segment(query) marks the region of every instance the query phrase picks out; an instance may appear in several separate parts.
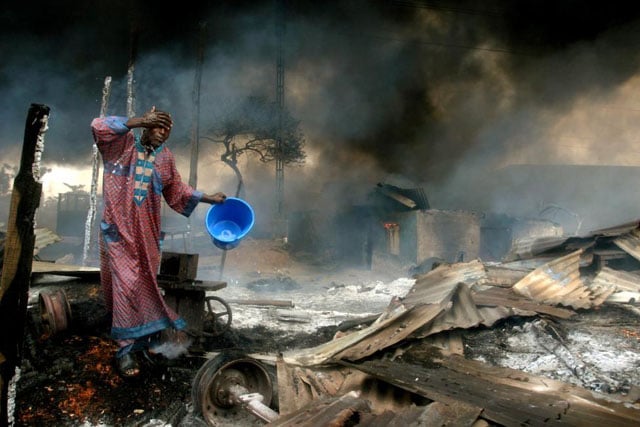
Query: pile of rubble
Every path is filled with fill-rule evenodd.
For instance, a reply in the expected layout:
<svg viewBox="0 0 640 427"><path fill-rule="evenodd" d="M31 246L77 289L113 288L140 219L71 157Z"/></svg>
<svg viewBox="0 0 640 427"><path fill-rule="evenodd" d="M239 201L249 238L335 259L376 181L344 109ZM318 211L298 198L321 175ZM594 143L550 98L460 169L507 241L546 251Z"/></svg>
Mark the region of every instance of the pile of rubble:
<svg viewBox="0 0 640 427"><path fill-rule="evenodd" d="M177 425L229 425L368 426L409 424L432 425L539 425L551 423L570 425L632 425L640 422L640 337L638 333L640 322L640 227L633 223L579 237L518 240L506 261L438 263L429 271L392 282L399 286L394 292L384 294L385 283L359 287L354 294L345 295L354 286L335 284L318 299L343 299L342 304L356 306L366 300L377 301L378 312L343 317L334 325L332 339L317 339L318 344L287 346L244 355L243 367L250 360L268 367L273 379L273 392L260 420L249 414L236 419L211 400L210 388L219 387L225 372L219 358L230 358L227 352L210 353L182 386L191 396L170 423ZM266 301L244 298L227 300L234 312L232 335L248 336L252 328L262 335L269 334L268 323L243 325L255 312L242 311L247 308L273 313L273 308L256 308ZM288 313L277 318L291 329L312 335L302 323L306 318L295 310L305 306L296 302L277 309ZM42 263L34 262L33 273L40 274ZM243 287L239 282L230 287L236 291ZM286 281L288 288L296 284L292 279ZM138 419L146 415L133 415L131 421ZM328 335L316 333L316 339ZM230 294L214 293L225 298Z"/></svg>
<svg viewBox="0 0 640 427"><path fill-rule="evenodd" d="M415 282L406 295L394 299L373 322L339 332L333 340L312 348L284 352L276 360L279 416L268 423L275 426L356 425L362 426L395 425L420 422L424 425L542 425L550 422L569 425L632 425L640 422L640 399L637 372L640 361L639 313L636 304L640 299L640 229L633 223L578 238L532 239L519 247L524 255L513 261L484 263L478 260L436 266L433 270L415 276ZM478 335L506 326L525 336L534 337L539 351L533 351L528 361L531 365L549 355L563 364L573 381L558 380L562 374L559 370L540 375L491 363L480 348L469 352L471 343L479 344ZM589 329L604 327L612 360L619 353L628 353L628 372L616 378L574 350L573 341L580 339L570 331L573 326ZM612 326L593 321L613 314L623 321ZM487 339L487 348L496 344Z"/></svg>

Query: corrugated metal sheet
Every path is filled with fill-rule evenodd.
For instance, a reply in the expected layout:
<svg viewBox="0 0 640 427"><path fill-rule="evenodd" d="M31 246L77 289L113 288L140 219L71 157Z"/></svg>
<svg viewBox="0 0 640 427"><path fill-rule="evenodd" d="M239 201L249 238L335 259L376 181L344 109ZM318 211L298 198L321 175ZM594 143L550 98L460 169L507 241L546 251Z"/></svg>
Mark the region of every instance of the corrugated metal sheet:
<svg viewBox="0 0 640 427"><path fill-rule="evenodd" d="M540 314L547 314L559 318L569 318L576 313L572 310L534 301L517 294L512 289L497 287L491 287L489 286L482 289L476 289L473 294L473 299L478 306L499 307L507 307L507 308L524 310L533 313L529 315Z"/></svg>
<svg viewBox="0 0 640 427"><path fill-rule="evenodd" d="M508 307L498 306L496 307L478 307L478 311L483 318L482 325L489 327L493 325L498 321L509 317L516 316L520 316L525 317L534 316L538 313L532 311L522 310Z"/></svg>
<svg viewBox="0 0 640 427"><path fill-rule="evenodd" d="M640 228L635 228L627 233L620 236L614 240L614 244L616 244L619 248L623 250L636 259L640 260Z"/></svg>
<svg viewBox="0 0 640 427"><path fill-rule="evenodd" d="M438 315L433 321L428 323L414 332L411 336L415 338L422 338L443 331L459 328L471 328L479 325L485 320L479 312L471 295L471 291L467 285L460 283L456 292L452 295L449 309Z"/></svg>
<svg viewBox="0 0 640 427"><path fill-rule="evenodd" d="M393 301L388 308L373 324L368 327L333 340L312 348L283 353L283 358L284 362L295 365L306 366L311 366L320 365L328 362L339 352L366 339L370 336L376 334L378 330L394 324L399 319L404 318L408 313L406 307L396 301Z"/></svg>
<svg viewBox="0 0 640 427"><path fill-rule="evenodd" d="M583 250L579 250L572 253L556 259L536 269L512 287L515 292L536 301L549 304L559 304L576 308L589 308L593 306L592 295L582 280L579 269L580 260Z"/></svg>
<svg viewBox="0 0 640 427"><path fill-rule="evenodd" d="M52 244L57 242L62 241L62 238L52 231L46 228L37 228L34 232L35 236L34 255L38 254L40 250Z"/></svg>
<svg viewBox="0 0 640 427"><path fill-rule="evenodd" d="M563 318L570 317L574 312L556 306L560 305L576 308L591 308L604 302L614 289L606 275L613 276L611 272L606 271L588 285L583 282L580 271L580 261L585 249L581 249L552 260L530 272L509 289L504 287L487 286L490 282L484 265L478 260L466 263L444 264L425 274L415 276L416 281L405 297L392 300L389 306L372 325L311 349L286 353L284 359L286 363L307 366L317 365L338 360L360 360L409 338L424 338L447 330L471 328L480 325L490 326L499 320L515 315L528 316L544 313Z"/></svg>
<svg viewBox="0 0 640 427"><path fill-rule="evenodd" d="M392 301L386 311L371 325L363 330L357 331L311 349L286 353L282 356L286 363L307 366L319 365L334 360L360 360L409 337L414 338L425 337L442 331L460 328L468 328L489 322L493 323L503 315L512 315L515 311L498 308L483 310L487 317L479 311L471 295L470 287L475 284L479 284L486 279L484 267L480 261L440 266L430 272L416 278L416 282L405 298Z"/></svg>
<svg viewBox="0 0 640 427"><path fill-rule="evenodd" d="M508 268L502 265L485 265L488 282L495 286L499 286L510 287L529 274L532 269L516 268Z"/></svg>
<svg viewBox="0 0 640 427"><path fill-rule="evenodd" d="M605 266L598 273L594 279L594 281L599 281L613 285L617 291L623 291L640 292L640 275L629 272L614 270Z"/></svg>
<svg viewBox="0 0 640 427"><path fill-rule="evenodd" d="M586 237L595 236L617 236L628 233L633 230L638 228L640 224L640 220L636 220L607 228L593 231L589 233Z"/></svg>
<svg viewBox="0 0 640 427"><path fill-rule="evenodd" d="M428 324L445 310L446 308L451 306L450 299L440 304L420 305L412 308L408 314L395 322L377 330L366 339L344 349L335 355L335 360L349 360L354 361L362 359L371 355L383 349L396 344L413 335L414 332L423 325Z"/></svg>
<svg viewBox="0 0 640 427"><path fill-rule="evenodd" d="M616 292L616 287L609 283L598 281L592 281L589 285L589 289L592 296L592 306L595 307L600 305L606 301L612 294Z"/></svg>
<svg viewBox="0 0 640 427"><path fill-rule="evenodd" d="M445 264L441 265L425 274L415 276L416 281L414 285L403 299L403 302L408 306L419 304L428 304L439 303L449 295L452 289L460 283L464 283L470 286L477 283L486 281L487 277L485 269L482 263L478 259L467 263Z"/></svg>
<svg viewBox="0 0 640 427"><path fill-rule="evenodd" d="M504 262L498 265L499 267L503 268L507 268L515 270L526 270L529 272L557 258L557 256L542 255L537 257L526 259L508 262Z"/></svg>
<svg viewBox="0 0 640 427"><path fill-rule="evenodd" d="M568 240L567 237L559 236L537 237L529 237L521 238L513 242L509 253L503 258L505 261L509 261L532 257L563 245Z"/></svg>

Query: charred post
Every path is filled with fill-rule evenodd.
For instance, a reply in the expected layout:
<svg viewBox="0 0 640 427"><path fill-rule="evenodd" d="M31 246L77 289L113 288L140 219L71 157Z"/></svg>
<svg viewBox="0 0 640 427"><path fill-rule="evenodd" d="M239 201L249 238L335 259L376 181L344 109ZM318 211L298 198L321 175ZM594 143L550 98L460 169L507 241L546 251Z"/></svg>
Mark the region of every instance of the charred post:
<svg viewBox="0 0 640 427"><path fill-rule="evenodd" d="M0 426L7 426L9 422L9 390L21 360L32 266L35 241L34 222L36 209L39 205L42 189L40 178L40 161L44 146L44 134L48 128L49 106L31 103L26 122L22 154L19 171L14 181L8 222L2 273L0 280L0 382L2 398L0 409Z"/></svg>

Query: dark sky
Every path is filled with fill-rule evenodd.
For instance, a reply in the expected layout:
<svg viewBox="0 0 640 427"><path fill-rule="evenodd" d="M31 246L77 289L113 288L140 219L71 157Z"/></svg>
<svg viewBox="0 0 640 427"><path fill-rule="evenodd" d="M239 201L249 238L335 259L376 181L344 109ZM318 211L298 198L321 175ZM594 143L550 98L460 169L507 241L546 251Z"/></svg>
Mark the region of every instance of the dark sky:
<svg viewBox="0 0 640 427"><path fill-rule="evenodd" d="M591 126L589 139L583 136L558 158L558 141L570 138L565 127L557 141L548 139L561 125L576 120L576 106L610 99L638 75L640 36L640 3L623 1L606 2L509 0L463 1L346 0L342 1L284 1L285 104L301 122L313 162L307 167L314 181L304 184L346 192L354 185L370 186L389 177L425 186L443 206L462 203L469 182L513 158L520 162L617 163L622 155L603 160L597 155L594 140L618 141L615 151L623 151L634 140L623 128L633 121L633 100L624 107L623 121L595 127L595 121L582 117ZM235 103L249 96L275 97L276 32L275 1L185 1L167 4L139 1L73 1L37 2L11 1L0 10L0 150L4 162L11 163L12 149L21 143L26 114L31 103L44 103L52 109L45 154L47 162L74 165L90 164L91 144L89 122L99 113L104 79L110 75L113 81L108 113L126 115L126 74L132 46L132 33L137 33L135 71L136 111L141 113L153 104L172 112L177 124L171 139L176 147L188 145L192 110L192 95L200 24L206 24L205 55L201 93L201 129L206 129Z"/></svg>

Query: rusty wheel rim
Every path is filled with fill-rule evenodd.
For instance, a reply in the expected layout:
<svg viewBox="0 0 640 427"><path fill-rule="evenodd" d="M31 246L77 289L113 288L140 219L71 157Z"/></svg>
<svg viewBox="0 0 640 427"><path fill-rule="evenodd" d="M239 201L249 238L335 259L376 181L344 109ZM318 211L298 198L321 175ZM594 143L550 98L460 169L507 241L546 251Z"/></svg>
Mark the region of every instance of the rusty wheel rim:
<svg viewBox="0 0 640 427"><path fill-rule="evenodd" d="M51 293L41 292L39 295L39 305L43 331L47 336L56 334L65 330L69 327L71 320L71 310L65 292L61 289Z"/></svg>

